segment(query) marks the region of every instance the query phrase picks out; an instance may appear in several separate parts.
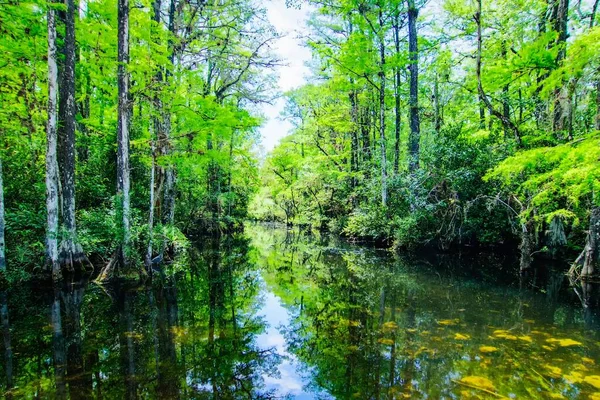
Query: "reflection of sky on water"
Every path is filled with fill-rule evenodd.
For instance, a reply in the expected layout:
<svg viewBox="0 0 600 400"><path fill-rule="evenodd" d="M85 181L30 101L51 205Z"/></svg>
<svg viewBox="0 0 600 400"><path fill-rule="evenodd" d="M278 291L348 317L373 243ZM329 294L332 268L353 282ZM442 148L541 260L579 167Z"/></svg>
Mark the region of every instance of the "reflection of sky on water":
<svg viewBox="0 0 600 400"><path fill-rule="evenodd" d="M324 398L324 393L311 393L305 390L305 386L309 383L309 379L306 375L301 373L301 363L294 355L287 352L285 339L278 327L289 325L290 319L288 312L280 303L279 298L267 289L263 280L262 285L263 297L264 301L257 315L264 316L264 320L267 325L267 329L261 335L257 336L256 341L259 347L265 349L270 348L274 348L279 355L283 356L283 358L278 366L279 377L264 376L264 380L267 390L271 389L275 389L278 395L284 396L288 395L295 399L305 399Z"/></svg>

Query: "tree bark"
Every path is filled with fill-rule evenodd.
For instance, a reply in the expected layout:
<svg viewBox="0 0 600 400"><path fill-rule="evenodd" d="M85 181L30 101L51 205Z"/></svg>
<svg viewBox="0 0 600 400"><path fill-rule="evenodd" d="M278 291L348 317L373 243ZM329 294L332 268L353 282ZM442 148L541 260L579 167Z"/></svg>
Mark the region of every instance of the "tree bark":
<svg viewBox="0 0 600 400"><path fill-rule="evenodd" d="M394 71L395 78L394 85L395 107L395 134L394 157L394 174L398 174L399 169L400 149L401 118L400 109L400 96L401 74L399 66L395 66ZM400 53L400 23L399 12L397 11L394 16L394 42L396 54L398 57Z"/></svg>
<svg viewBox="0 0 600 400"><path fill-rule="evenodd" d="M165 179L162 221L164 225L173 225L175 212L175 170L172 164L172 160L168 160L167 166L165 169ZM171 133L171 116L169 110L163 110L163 125L164 145L162 149L162 153L167 159L172 155ZM169 10L169 16L168 29L171 34L171 37L175 35L175 24L176 0L171 0ZM168 44L170 51L169 59L172 67L175 65L175 51L173 42L170 39ZM167 70L165 82L167 82L170 75L169 71ZM163 244L163 251L165 246Z"/></svg>
<svg viewBox="0 0 600 400"><path fill-rule="evenodd" d="M0 157L0 272L4 273L6 271L5 250L5 217L4 194L3 180L2 165L2 160Z"/></svg>
<svg viewBox="0 0 600 400"><path fill-rule="evenodd" d="M361 111L361 132L362 144L363 166L364 169L367 174L369 173L369 168L366 168L367 164L371 162L371 144L369 128L370 124L369 115L369 111L368 107L364 107Z"/></svg>
<svg viewBox="0 0 600 400"><path fill-rule="evenodd" d="M585 250L585 256L582 269L581 276L584 279L590 278L596 273L600 259L600 207L594 206L592 209L590 219L590 223Z"/></svg>
<svg viewBox="0 0 600 400"><path fill-rule="evenodd" d="M351 119L353 123L351 131L351 146L350 169L352 175L351 180L351 184L352 188L357 187L357 179L356 174L358 171L358 139L359 119L358 115L357 94L356 90L353 88L349 94L349 98L351 106ZM350 84L354 85L353 79Z"/></svg>
<svg viewBox="0 0 600 400"><path fill-rule="evenodd" d="M121 202L121 225L122 233L118 258L122 266L128 266L128 249L130 238L130 177L129 154L129 119L130 115L129 94L129 75L127 69L129 61L129 0L118 0L118 7L118 116L117 139L117 195Z"/></svg>
<svg viewBox="0 0 600 400"><path fill-rule="evenodd" d="M379 75L380 80L379 95L379 111L380 133L381 161L381 183L382 203L383 207L387 207L387 176L386 153L386 144L385 131L386 127L385 120L385 89L386 85L385 66L385 40L383 31L384 27L382 4L379 5L379 24L380 28L379 39L380 64Z"/></svg>
<svg viewBox="0 0 600 400"><path fill-rule="evenodd" d="M75 265L82 266L87 259L77 239L75 212L75 166L76 162L75 151L75 140L76 124L75 77L76 52L75 29L75 16L76 10L74 0L66 0L67 9L65 16L64 63L60 88L59 107L59 149L61 181L62 210L64 233L59 251L59 262L70 271L74 270Z"/></svg>
<svg viewBox="0 0 600 400"><path fill-rule="evenodd" d="M507 84L502 87L502 106L503 110L502 112L505 119L510 120L510 115L509 92L509 85ZM501 47L501 54L503 59L507 60L507 50L506 41L503 39ZM504 133L507 138L510 133L508 127L504 125Z"/></svg>
<svg viewBox="0 0 600 400"><path fill-rule="evenodd" d="M520 262L520 271L523 272L531 267L532 259L532 251L531 234L527 223L522 223L521 226Z"/></svg>
<svg viewBox="0 0 600 400"><path fill-rule="evenodd" d="M408 29L409 51L409 57L410 63L409 67L410 75L410 92L409 103L410 125L409 148L409 170L413 172L418 169L419 163L420 127L418 93L418 62L419 52L418 54L417 30L416 23L419 11L415 4L414 0L408 0Z"/></svg>
<svg viewBox="0 0 600 400"><path fill-rule="evenodd" d="M433 98L434 106L434 124L435 131L438 135L441 130L442 120L442 116L440 103L439 98L439 79L437 71L435 75L434 88L434 100Z"/></svg>
<svg viewBox="0 0 600 400"><path fill-rule="evenodd" d="M149 274L153 273L152 272L153 239L154 219L154 213L155 209L154 205L155 199L155 193L154 189L155 183L155 171L156 167L155 156L155 148L154 143L152 138L151 150L152 154L152 162L150 171L149 198L148 230L148 242L145 260L145 264Z"/></svg>
<svg viewBox="0 0 600 400"><path fill-rule="evenodd" d="M58 201L59 191L58 183L59 177L57 155L57 103L58 71L56 59L56 15L50 4L47 14L48 42L48 102L47 109L48 117L46 134L47 138L46 165L46 202L47 216L46 239L46 253L47 259L51 267L52 277L56 281L61 279L61 274L58 251L58 239L59 205Z"/></svg>

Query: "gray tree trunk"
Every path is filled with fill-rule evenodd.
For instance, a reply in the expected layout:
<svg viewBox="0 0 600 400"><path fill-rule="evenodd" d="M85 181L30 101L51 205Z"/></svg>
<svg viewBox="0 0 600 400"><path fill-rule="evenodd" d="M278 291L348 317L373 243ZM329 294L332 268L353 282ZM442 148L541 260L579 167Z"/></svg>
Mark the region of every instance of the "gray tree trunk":
<svg viewBox="0 0 600 400"><path fill-rule="evenodd" d="M156 170L155 153L154 138L152 138L151 148L152 156L152 163L150 173L150 180L149 191L150 189L148 224L148 243L145 261L146 266L149 273L153 270L151 269L153 250L153 236L154 214L155 190L154 192L155 180L155 168Z"/></svg>
<svg viewBox="0 0 600 400"><path fill-rule="evenodd" d="M165 172L165 181L163 207L163 225L174 225L175 205L175 168L169 159ZM163 110L164 139L163 155L168 158L172 155L171 132L171 119L170 110ZM175 35L176 26L175 22L176 4L176 0L171 0L169 10L169 14L168 29L172 36ZM169 58L172 67L175 65L175 53L174 44L172 40L169 41L169 49L170 53ZM166 79L166 83L171 74L167 70Z"/></svg>
<svg viewBox="0 0 600 400"><path fill-rule="evenodd" d="M585 255L581 276L584 279L592 277L596 273L600 259L600 207L594 206L591 211L589 231L585 251L584 249Z"/></svg>
<svg viewBox="0 0 600 400"><path fill-rule="evenodd" d="M47 12L48 44L48 117L46 134L47 138L46 165L46 200L47 216L46 239L46 253L48 261L51 266L52 275L54 280L61 280L61 273L58 252L58 234L59 212L59 204L58 200L59 192L58 182L59 178L57 155L57 103L58 71L56 59L56 12L50 7Z"/></svg>
<svg viewBox="0 0 600 400"><path fill-rule="evenodd" d="M117 144L117 196L119 203L120 213L118 222L121 232L120 243L109 263L102 269L96 281L102 283L112 279L118 267L126 268L129 263L130 221L130 178L129 155L129 119L130 115L129 92L129 75L127 70L129 59L129 0L118 0L118 68L117 72L118 88Z"/></svg>
<svg viewBox="0 0 600 400"><path fill-rule="evenodd" d="M67 10L65 16L64 61L60 90L59 109L59 151L61 175L62 209L64 232L59 251L59 261L61 265L65 265L68 270L73 271L75 265L82 266L87 259L78 243L77 236L75 214L75 146L76 118L75 83L76 46L75 35L75 15L76 11L74 0L66 0Z"/></svg>
<svg viewBox="0 0 600 400"><path fill-rule="evenodd" d="M530 268L532 261L532 251L531 234L528 228L528 224L524 223L521 226L520 262L520 271L522 272Z"/></svg>
<svg viewBox="0 0 600 400"><path fill-rule="evenodd" d="M394 72L395 77L394 84L395 108L395 132L394 155L394 173L397 174L399 170L400 146L401 121L400 106L400 96L401 74L400 67L395 65ZM394 42L396 54L398 57L400 53L400 24L399 11L394 16Z"/></svg>
<svg viewBox="0 0 600 400"><path fill-rule="evenodd" d="M0 272L6 272L5 249L5 217L4 194L3 182L2 165L2 160L0 157Z"/></svg>
<svg viewBox="0 0 600 400"><path fill-rule="evenodd" d="M434 88L434 125L435 131L438 135L441 131L442 119L442 114L440 102L439 85L439 77L437 71L435 75Z"/></svg>
<svg viewBox="0 0 600 400"><path fill-rule="evenodd" d="M418 49L418 36L416 24L419 11L415 4L415 0L408 0L408 23L409 57L410 63L409 67L410 75L410 91L409 102L410 124L409 149L409 169L411 172L416 170L419 165L420 126L418 95L418 60L419 56Z"/></svg>
<svg viewBox="0 0 600 400"><path fill-rule="evenodd" d="M385 119L385 89L386 85L385 66L385 47L384 26L382 5L379 6L379 17L380 35L379 39L380 65L379 76L380 80L379 95L379 111L380 133L381 161L381 183L382 203L383 207L387 207L387 176L386 153L386 141L385 132L386 128Z"/></svg>
<svg viewBox="0 0 600 400"><path fill-rule="evenodd" d="M122 233L119 253L119 261L123 267L128 265L128 250L130 238L130 177L129 154L129 119L130 115L129 92L129 75L127 69L129 61L129 0L118 0L118 101L117 150L117 195L121 202L121 225Z"/></svg>

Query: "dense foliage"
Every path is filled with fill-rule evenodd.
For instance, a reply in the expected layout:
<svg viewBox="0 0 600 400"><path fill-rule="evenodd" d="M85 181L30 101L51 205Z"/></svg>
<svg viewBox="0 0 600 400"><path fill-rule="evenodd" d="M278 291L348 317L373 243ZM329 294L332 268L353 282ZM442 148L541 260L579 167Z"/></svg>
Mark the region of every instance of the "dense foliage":
<svg viewBox="0 0 600 400"><path fill-rule="evenodd" d="M45 232L51 230L46 224L44 176L50 171L46 154L46 127L52 116L48 87L51 82L49 46L55 45L58 68L58 168L63 179L68 165L61 153L68 119L62 112L66 99L68 52L68 20L74 17L75 56L75 171L77 240L94 263L108 259L122 241L124 228L133 256L129 257L133 266L161 254L167 249L185 242L181 232L235 229L243 218L257 178L257 162L252 149L258 139L257 128L261 122L254 105L275 97L272 70L279 62L271 53L271 43L279 36L267 21L264 7L253 1L186 2L182 1L137 1L129 6L128 30L123 27L116 0L78 1L76 10L51 2L4 2L0 4L0 102L0 157L3 168L6 217L6 243L9 272L20 273L43 269L45 262ZM131 180L129 220L127 229L121 223L122 201L121 172ZM121 114L128 123L128 136L117 136L117 118L121 129ZM117 161L117 150L129 150L129 166ZM63 206L66 187L60 179L61 221L67 217ZM67 238L66 228L60 226L59 239ZM119 102L123 87L127 90L124 105ZM126 60L125 71L121 73L119 60ZM56 33L55 43L48 33L53 27ZM129 81L127 86L120 86L126 75ZM121 41L125 43L126 52L122 54ZM50 15L56 15L54 28Z"/></svg>
<svg viewBox="0 0 600 400"><path fill-rule="evenodd" d="M306 42L313 54L313 75L310 83L289 93L286 116L296 122L294 131L269 155L262 169L263 186L250 208L254 217L330 229L353 237L392 241L400 248L432 245L445 249L461 245L486 245L511 244L521 248L521 269L529 268L534 253L558 254L584 248L574 267L591 276L598 263L600 237L599 188L600 176L600 57L597 51L600 35L596 14L599 2L537 1L495 1L449 0L432 2L392 0L333 0L311 2L315 8Z"/></svg>

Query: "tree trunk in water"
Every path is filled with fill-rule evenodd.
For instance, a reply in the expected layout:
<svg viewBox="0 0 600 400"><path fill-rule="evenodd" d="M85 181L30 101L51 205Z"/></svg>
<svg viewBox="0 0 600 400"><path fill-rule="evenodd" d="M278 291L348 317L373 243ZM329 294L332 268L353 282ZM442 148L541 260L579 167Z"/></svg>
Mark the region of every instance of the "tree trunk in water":
<svg viewBox="0 0 600 400"><path fill-rule="evenodd" d="M165 170L165 182L163 208L163 225L174 225L175 203L175 170L170 159ZM165 140L164 144L163 153L167 158L172 154L172 148L170 140L171 132L171 116L169 110L163 111L163 123L164 125L163 132ZM168 29L171 34L175 36L175 20L176 4L175 0L171 0L169 11L169 16ZM175 66L175 56L174 43L170 39L169 44L170 52L169 59L172 66ZM165 82L167 82L170 74L167 70Z"/></svg>
<svg viewBox="0 0 600 400"><path fill-rule="evenodd" d="M121 226L122 232L119 256L121 265L126 266L128 263L127 256L130 234L130 177L129 154L129 118L130 114L129 97L129 75L127 69L129 58L129 0L118 0L118 7L118 118L117 143L118 147L117 152L117 195L121 202Z"/></svg>
<svg viewBox="0 0 600 400"><path fill-rule="evenodd" d="M600 207L594 206L591 212L589 229L585 251L585 256L581 276L584 279L592 277L596 272L600 258Z"/></svg>
<svg viewBox="0 0 600 400"><path fill-rule="evenodd" d="M156 170L155 153L154 155L155 150L154 141L151 145L152 159L152 163L150 173L150 180L149 191L150 189L148 224L148 243L146 255L145 260L145 264L149 274L153 273L152 272L153 239L154 211L155 194L154 190L155 182L155 168Z"/></svg>
<svg viewBox="0 0 600 400"><path fill-rule="evenodd" d="M75 77L76 50L75 33L75 7L74 0L66 0L67 9L65 16L64 61L60 90L59 107L59 151L61 175L62 207L63 224L65 233L60 245L59 256L60 265L65 265L68 270L73 271L75 265L83 266L87 259L77 239L75 212L75 140L76 124Z"/></svg>
<svg viewBox="0 0 600 400"><path fill-rule="evenodd" d="M400 146L401 115L400 112L400 93L401 75L400 68L396 66L394 69L395 80L394 81L395 109L395 134L394 157L394 174L397 174L399 170ZM394 17L394 43L397 57L400 53L400 39L399 35L400 27L399 12L397 12Z"/></svg>
<svg viewBox="0 0 600 400"><path fill-rule="evenodd" d="M150 124L151 130L151 151L152 161L150 173L150 187L148 225L148 242L145 259L145 263L148 273L152 274L153 237L155 205L155 199L156 163L156 151L155 140L160 138L161 124L159 118L155 116ZM160 28L161 16L161 0L155 0L153 3L153 19L156 23L158 28ZM162 104L158 94L155 94L154 105L158 115L162 115ZM159 69L156 73L155 77L158 83L162 82L163 72Z"/></svg>
<svg viewBox="0 0 600 400"><path fill-rule="evenodd" d="M48 44L48 117L46 134L47 138L46 165L46 202L47 216L46 239L46 255L51 268L53 279L56 281L61 279L61 273L58 252L58 241L59 205L58 201L59 191L58 183L59 177L57 155L57 102L58 72L56 58L56 20L55 11L50 7L47 12Z"/></svg>
<svg viewBox="0 0 600 400"><path fill-rule="evenodd" d="M529 231L527 223L522 223L521 228L520 263L520 271L523 272L531 267L532 260L532 250L531 235Z"/></svg>
<svg viewBox="0 0 600 400"><path fill-rule="evenodd" d="M126 268L128 264L130 233L130 178L129 155L129 121L130 111L128 94L129 90L129 75L127 69L129 58L129 0L118 0L118 69L117 73L118 85L118 108L117 131L117 190L118 212L117 223L120 229L120 242L111 260L102 270L97 278L97 282L104 282L113 278L118 267Z"/></svg>
<svg viewBox="0 0 600 400"><path fill-rule="evenodd" d="M65 377L66 361L65 343L63 334L61 313L60 292L59 288L54 288L54 299L51 308L51 323L53 335L52 338L53 346L54 370L57 398L67 398L66 381Z"/></svg>
<svg viewBox="0 0 600 400"><path fill-rule="evenodd" d="M0 157L0 272L2 273L6 272L5 249L5 217L4 196L3 181L2 164L2 160Z"/></svg>
<svg viewBox="0 0 600 400"><path fill-rule="evenodd" d="M418 168L419 164L420 125L419 115L418 92L418 48L416 23L418 16L418 11L414 0L408 0L408 28L409 52L410 90L409 104L410 116L409 159L409 169L412 173Z"/></svg>
<svg viewBox="0 0 600 400"><path fill-rule="evenodd" d="M386 158L385 117L385 85L386 81L385 72L385 39L382 31L380 33L380 43L379 47L380 53L380 66L379 75L380 79L379 98L380 139L381 153L381 183L382 203L383 207L387 207L387 171ZM382 6L380 4L379 13L379 22L380 28L383 32L384 27L383 14Z"/></svg>

